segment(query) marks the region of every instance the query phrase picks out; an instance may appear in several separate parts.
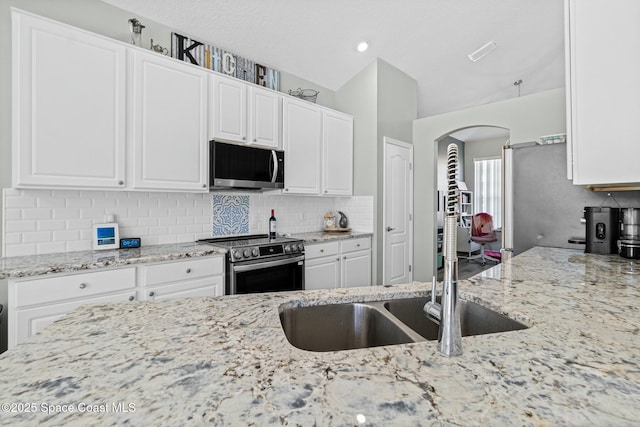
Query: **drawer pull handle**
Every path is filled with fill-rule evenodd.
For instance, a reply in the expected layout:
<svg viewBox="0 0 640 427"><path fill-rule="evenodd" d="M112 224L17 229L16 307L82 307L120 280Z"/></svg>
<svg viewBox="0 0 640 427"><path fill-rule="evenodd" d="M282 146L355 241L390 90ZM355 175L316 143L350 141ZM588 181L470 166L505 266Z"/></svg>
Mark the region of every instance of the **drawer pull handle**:
<svg viewBox="0 0 640 427"><path fill-rule="evenodd" d="M87 286L87 284L85 283L81 283L79 286L80 289L85 289Z"/></svg>
<svg viewBox="0 0 640 427"><path fill-rule="evenodd" d="M190 269L192 268L187 268L186 271L187 275L189 272L190 274L192 270Z"/></svg>
<svg viewBox="0 0 640 427"><path fill-rule="evenodd" d="M149 294L150 297L154 297L155 296L155 292L153 291L152 290Z"/></svg>
<svg viewBox="0 0 640 427"><path fill-rule="evenodd" d="M129 299L129 301L132 301L136 298L134 296L130 296Z"/></svg>

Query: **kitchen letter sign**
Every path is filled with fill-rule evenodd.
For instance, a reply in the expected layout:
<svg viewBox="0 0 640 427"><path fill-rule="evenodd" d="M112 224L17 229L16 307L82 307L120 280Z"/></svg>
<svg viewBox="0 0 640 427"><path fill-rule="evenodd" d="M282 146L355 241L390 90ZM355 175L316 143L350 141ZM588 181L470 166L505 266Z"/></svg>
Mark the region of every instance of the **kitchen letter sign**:
<svg viewBox="0 0 640 427"><path fill-rule="evenodd" d="M204 67L242 80L247 81L278 91L280 84L280 72L209 44L202 43L193 39L176 33L172 33L171 56L180 60Z"/></svg>

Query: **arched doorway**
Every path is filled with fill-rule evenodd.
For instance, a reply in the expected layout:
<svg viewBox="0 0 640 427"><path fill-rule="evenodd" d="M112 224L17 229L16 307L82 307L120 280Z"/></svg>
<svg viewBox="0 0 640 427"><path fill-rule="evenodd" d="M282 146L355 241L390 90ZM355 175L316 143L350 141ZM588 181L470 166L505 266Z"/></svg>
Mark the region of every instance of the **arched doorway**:
<svg viewBox="0 0 640 427"><path fill-rule="evenodd" d="M504 208L509 206L509 183L504 181L510 177L505 175L504 147L509 143L510 130L499 126L478 125L461 128L450 131L436 140L437 148L437 167L436 192L438 199L437 205L438 209L436 223L438 235L443 224L444 200L443 196L446 192L446 147L452 143L457 145L459 154L458 177L461 199L459 225L457 232L457 246L460 259L468 259L479 251L480 246L470 240L470 225L472 215L483 211L492 215L499 240L489 249L498 250L506 246L511 232L510 225L511 212L506 212ZM478 272L478 264L465 268L466 264L459 264L459 278L463 279ZM436 260L435 264L438 270L442 266L441 251L441 239L436 239Z"/></svg>

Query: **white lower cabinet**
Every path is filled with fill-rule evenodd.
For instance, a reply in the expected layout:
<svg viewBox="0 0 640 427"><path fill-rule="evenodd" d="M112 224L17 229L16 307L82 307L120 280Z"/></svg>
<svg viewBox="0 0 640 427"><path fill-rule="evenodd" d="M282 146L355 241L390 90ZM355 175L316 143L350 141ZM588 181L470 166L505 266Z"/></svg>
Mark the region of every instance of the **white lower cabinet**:
<svg viewBox="0 0 640 427"><path fill-rule="evenodd" d="M11 348L50 324L68 312L84 304L134 301L136 297L136 276L135 267L125 268L86 273L68 274L61 274L44 278L32 278L24 280L9 280L8 285L8 347Z"/></svg>
<svg viewBox="0 0 640 427"><path fill-rule="evenodd" d="M69 274L64 273L41 277L33 277L22 279L13 279L8 281L8 348L13 347L35 334L67 313L84 304L101 304L134 301L206 296L219 296L224 294L224 256L217 255L192 259Z"/></svg>
<svg viewBox="0 0 640 427"><path fill-rule="evenodd" d="M305 289L327 289L366 286L371 286L371 241L370 237L364 237L323 243L307 244L305 248Z"/></svg>
<svg viewBox="0 0 640 427"><path fill-rule="evenodd" d="M156 300L186 297L211 296L220 296L224 294L224 258L219 256L214 258L202 258L183 261L168 262L147 266L140 267L140 279L144 286L144 300Z"/></svg>

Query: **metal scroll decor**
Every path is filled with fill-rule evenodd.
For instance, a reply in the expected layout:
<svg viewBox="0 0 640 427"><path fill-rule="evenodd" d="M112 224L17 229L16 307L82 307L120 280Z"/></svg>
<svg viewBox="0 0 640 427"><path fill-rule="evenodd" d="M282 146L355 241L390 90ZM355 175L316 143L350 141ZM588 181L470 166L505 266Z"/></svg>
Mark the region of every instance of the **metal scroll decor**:
<svg viewBox="0 0 640 427"><path fill-rule="evenodd" d="M279 71L254 62L250 60L209 44L201 42L174 32L172 33L171 56L180 60L204 67L242 80L251 82L274 90L279 91L280 87L280 73Z"/></svg>

